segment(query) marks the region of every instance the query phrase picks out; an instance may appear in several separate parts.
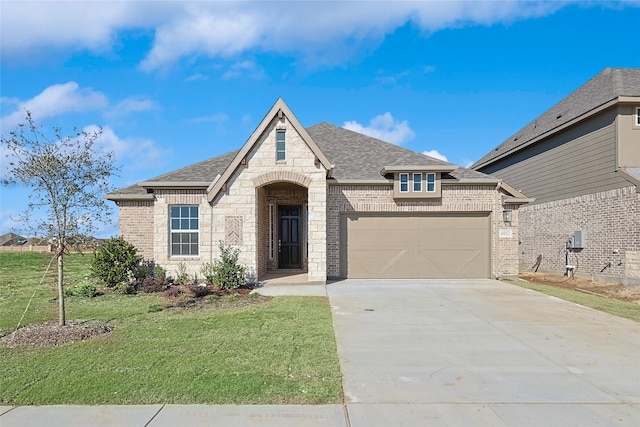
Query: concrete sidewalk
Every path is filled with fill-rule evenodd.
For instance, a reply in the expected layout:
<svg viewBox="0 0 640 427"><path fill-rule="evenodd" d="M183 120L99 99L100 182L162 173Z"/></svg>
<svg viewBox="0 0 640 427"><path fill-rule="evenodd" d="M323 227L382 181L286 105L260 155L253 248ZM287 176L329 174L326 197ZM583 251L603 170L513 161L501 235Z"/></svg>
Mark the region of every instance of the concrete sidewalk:
<svg viewBox="0 0 640 427"><path fill-rule="evenodd" d="M331 304L346 401L345 405L306 406L302 405L245 406L227 405L59 406L0 407L0 426L5 427L30 426L74 427L81 426L263 426L267 427L310 426L372 427L381 426L634 426L640 426L640 324L508 284L492 280L348 280L323 286L311 285L266 286L259 291L268 295L328 295Z"/></svg>
<svg viewBox="0 0 640 427"><path fill-rule="evenodd" d="M143 405L121 406L90 406L58 405L48 406L0 407L0 426L5 427L163 427L187 426L191 427L220 426L232 427L239 426L284 427L348 427L342 405L305 406L301 405L241 405Z"/></svg>

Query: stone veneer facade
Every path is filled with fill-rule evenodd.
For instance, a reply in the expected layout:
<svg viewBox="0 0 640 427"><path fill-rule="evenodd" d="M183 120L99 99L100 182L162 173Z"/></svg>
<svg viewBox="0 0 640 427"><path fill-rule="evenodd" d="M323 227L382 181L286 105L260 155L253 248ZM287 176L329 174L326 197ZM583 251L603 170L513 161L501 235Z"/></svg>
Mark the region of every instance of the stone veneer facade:
<svg viewBox="0 0 640 427"><path fill-rule="evenodd" d="M155 201L145 202L120 201L120 212L121 236L136 246L142 255L167 269L170 274L175 274L179 263L186 263L189 273L198 275L202 263L211 262L219 256L218 241L240 248L239 262L247 267L250 272L258 275L277 270L274 260L269 258L269 204L300 204L303 208L303 225L308 231L305 246L303 271L307 272L309 281L326 283L326 170L317 160L315 155L285 117L281 120L275 119L256 143L227 182L226 188L209 204L205 190L155 190ZM199 205L199 256L169 256L169 209L171 205ZM276 131L281 129L286 131L286 160L276 161ZM288 183L288 190L277 189L277 183Z"/></svg>
<svg viewBox="0 0 640 427"><path fill-rule="evenodd" d="M607 191L550 202L520 207L520 233L521 241L520 271L531 271L539 255L543 258L537 271L559 274L565 274L565 245L568 238L578 230L584 230L586 235L586 244L584 249L573 250L570 255L570 264L576 266L576 276L608 280L630 284L640 284L640 194L634 186Z"/></svg>

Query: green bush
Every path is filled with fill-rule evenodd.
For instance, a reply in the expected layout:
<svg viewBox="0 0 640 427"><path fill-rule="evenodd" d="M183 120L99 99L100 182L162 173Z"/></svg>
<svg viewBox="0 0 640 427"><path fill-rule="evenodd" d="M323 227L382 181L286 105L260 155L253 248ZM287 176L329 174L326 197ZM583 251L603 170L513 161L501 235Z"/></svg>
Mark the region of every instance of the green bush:
<svg viewBox="0 0 640 427"><path fill-rule="evenodd" d="M167 273L166 269L161 266L156 264L153 269L153 273L156 279L162 284L166 284L167 280Z"/></svg>
<svg viewBox="0 0 640 427"><path fill-rule="evenodd" d="M143 256L137 254L137 248L120 237L107 240L94 257L91 268L93 276L99 278L107 287L114 287L129 281L137 271L143 259Z"/></svg>
<svg viewBox="0 0 640 427"><path fill-rule="evenodd" d="M207 285L214 285L215 273L215 267L213 263L208 263L203 264L200 271L204 278Z"/></svg>
<svg viewBox="0 0 640 427"><path fill-rule="evenodd" d="M76 296L81 297L92 298L100 294L97 289L94 285L88 278L84 278L81 282L76 284L72 287L65 289L65 296Z"/></svg>
<svg viewBox="0 0 640 427"><path fill-rule="evenodd" d="M220 259L214 260L214 271L213 282L219 289L236 289L245 284L245 267L239 264L238 261L240 250L239 249L224 245L224 244L221 240L219 244L220 252Z"/></svg>
<svg viewBox="0 0 640 427"><path fill-rule="evenodd" d="M136 291L135 286L131 283L125 282L117 284L114 288L114 291L121 294L134 294Z"/></svg>
<svg viewBox="0 0 640 427"><path fill-rule="evenodd" d="M184 285L188 284L190 279L187 271L187 267L185 262L180 262L177 267L177 275L175 281L176 284L180 285Z"/></svg>

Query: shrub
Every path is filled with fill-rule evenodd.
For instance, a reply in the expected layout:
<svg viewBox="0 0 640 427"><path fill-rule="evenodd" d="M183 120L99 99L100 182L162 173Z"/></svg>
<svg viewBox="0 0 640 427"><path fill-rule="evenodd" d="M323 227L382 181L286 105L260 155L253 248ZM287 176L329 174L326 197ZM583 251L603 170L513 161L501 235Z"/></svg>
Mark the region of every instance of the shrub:
<svg viewBox="0 0 640 427"><path fill-rule="evenodd" d="M165 296L172 298L177 297L182 294L181 290L179 288L175 287L171 286L173 287L169 287L165 292Z"/></svg>
<svg viewBox="0 0 640 427"><path fill-rule="evenodd" d="M195 285L191 284L193 285L186 285L185 287L186 293L193 297L198 298L206 296L210 294L211 290L206 286Z"/></svg>
<svg viewBox="0 0 640 427"><path fill-rule="evenodd" d="M161 284L166 285L167 281L167 274L166 269L159 265L155 265L153 269L153 273L155 277Z"/></svg>
<svg viewBox="0 0 640 427"><path fill-rule="evenodd" d="M64 291L66 296L76 296L81 297L92 298L100 294L95 287L88 278L84 278L81 282L77 284L70 288L66 288Z"/></svg>
<svg viewBox="0 0 640 427"><path fill-rule="evenodd" d="M99 278L107 287L113 287L126 282L133 277L141 262L143 257L137 254L137 249L131 244L120 238L112 238L107 241L94 256L91 269L93 276Z"/></svg>
<svg viewBox="0 0 640 427"><path fill-rule="evenodd" d="M200 271L204 278L207 285L214 285L215 275L215 267L213 263L206 263L204 264L203 264Z"/></svg>
<svg viewBox="0 0 640 427"><path fill-rule="evenodd" d="M118 293L125 294L134 294L136 291L134 284L130 283L123 283L125 282L117 284L114 288L114 291Z"/></svg>
<svg viewBox="0 0 640 427"><path fill-rule="evenodd" d="M136 281L136 287L140 292L147 293L152 293L165 291L167 287L165 283L160 280L156 278L150 277L146 277L143 279Z"/></svg>
<svg viewBox="0 0 640 427"><path fill-rule="evenodd" d="M236 289L245 284L245 267L238 264L238 260L240 252L239 249L224 245L222 241L219 242L220 253L220 259L214 261L214 274L213 281L216 286L221 289Z"/></svg>
<svg viewBox="0 0 640 427"><path fill-rule="evenodd" d="M189 276L187 272L187 267L185 262L180 262L177 267L177 275L175 281L178 285L186 285L189 281Z"/></svg>

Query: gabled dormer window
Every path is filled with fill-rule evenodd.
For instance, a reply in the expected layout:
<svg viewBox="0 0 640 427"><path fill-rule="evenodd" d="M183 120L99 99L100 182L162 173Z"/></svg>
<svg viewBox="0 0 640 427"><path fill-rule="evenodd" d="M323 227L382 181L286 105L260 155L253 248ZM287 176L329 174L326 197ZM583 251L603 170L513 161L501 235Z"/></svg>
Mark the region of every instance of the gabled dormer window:
<svg viewBox="0 0 640 427"><path fill-rule="evenodd" d="M405 193L409 191L409 174L407 173L401 173L399 174L400 182L400 192Z"/></svg>
<svg viewBox="0 0 640 427"><path fill-rule="evenodd" d="M422 192L422 173L413 173L413 192L417 193Z"/></svg>
<svg viewBox="0 0 640 427"><path fill-rule="evenodd" d="M429 192L435 192L436 190L436 174L434 173L427 173L426 176L426 191Z"/></svg>
<svg viewBox="0 0 640 427"><path fill-rule="evenodd" d="M286 147L285 134L285 130L277 130L276 141L276 161L284 161L286 158Z"/></svg>

